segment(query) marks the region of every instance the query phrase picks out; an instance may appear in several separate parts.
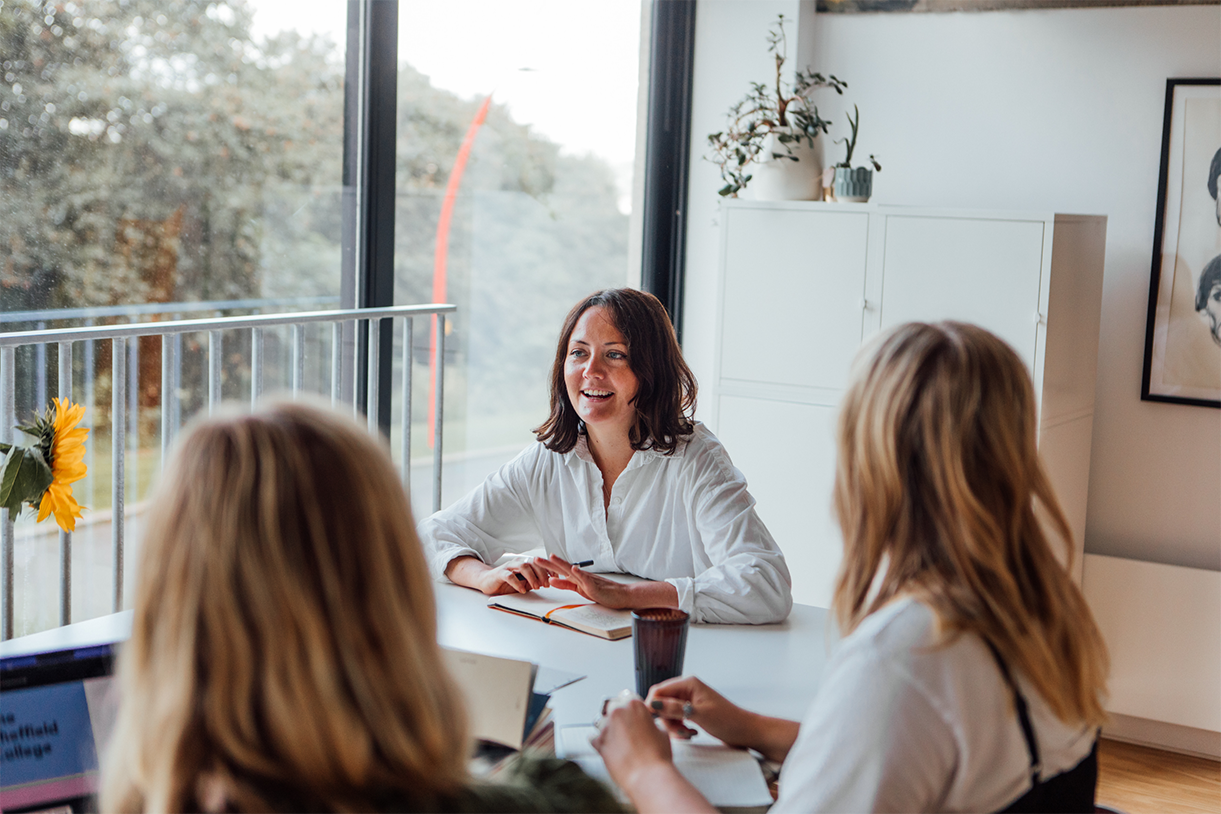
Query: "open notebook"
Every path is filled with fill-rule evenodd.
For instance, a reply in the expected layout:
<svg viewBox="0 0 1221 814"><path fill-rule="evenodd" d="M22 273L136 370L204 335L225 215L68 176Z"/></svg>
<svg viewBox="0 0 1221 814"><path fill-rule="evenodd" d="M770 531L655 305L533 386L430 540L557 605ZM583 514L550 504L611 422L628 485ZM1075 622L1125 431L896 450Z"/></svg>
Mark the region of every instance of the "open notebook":
<svg viewBox="0 0 1221 814"><path fill-rule="evenodd" d="M613 609L594 603L575 592L553 588L541 588L526 594L509 594L493 597L488 602L489 608L515 614L564 627L609 640L615 640L630 637L632 632L631 611ZM625 584L646 581L634 575L617 573L602 573L597 576Z"/></svg>
<svg viewBox="0 0 1221 814"><path fill-rule="evenodd" d="M605 639L616 640L631 636L632 628L630 611L609 609L589 601L574 592L550 588L543 588L524 594L510 594L494 597L488 603L489 608L514 614L565 627Z"/></svg>

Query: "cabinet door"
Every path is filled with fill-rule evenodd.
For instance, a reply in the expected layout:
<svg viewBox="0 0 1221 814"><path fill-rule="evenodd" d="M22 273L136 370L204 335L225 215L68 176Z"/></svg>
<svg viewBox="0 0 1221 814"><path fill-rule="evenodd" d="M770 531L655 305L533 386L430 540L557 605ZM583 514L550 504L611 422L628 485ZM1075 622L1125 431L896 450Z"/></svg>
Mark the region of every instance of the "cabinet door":
<svg viewBox="0 0 1221 814"><path fill-rule="evenodd" d="M835 467L834 427L838 410L831 407L735 396L720 397L718 434L737 467L746 477L759 514L784 554L793 579L794 602L828 608L842 553L842 542L831 504Z"/></svg>
<svg viewBox="0 0 1221 814"><path fill-rule="evenodd" d="M997 220L898 216L887 216L881 312L882 329L908 321L928 322L949 319L979 324L1009 342L1033 370L1034 366L1044 228L1042 221Z"/></svg>
<svg viewBox="0 0 1221 814"><path fill-rule="evenodd" d="M825 388L842 388L861 337L868 217L865 213L813 212L774 208L735 208L724 210L726 237L722 298L723 308L720 377L726 379Z"/></svg>

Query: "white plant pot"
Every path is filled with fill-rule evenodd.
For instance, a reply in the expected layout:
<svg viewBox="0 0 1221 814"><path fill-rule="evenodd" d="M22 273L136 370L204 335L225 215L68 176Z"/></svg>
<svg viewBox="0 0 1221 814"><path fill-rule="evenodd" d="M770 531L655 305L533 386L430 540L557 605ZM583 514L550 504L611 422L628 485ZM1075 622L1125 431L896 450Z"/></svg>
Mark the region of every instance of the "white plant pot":
<svg viewBox="0 0 1221 814"><path fill-rule="evenodd" d="M751 165L751 178L743 191L742 197L762 201L805 200L822 200L822 138L815 139L815 147L809 147L805 141L789 145L792 153L798 160L794 161L789 158L772 158L773 153L785 153L784 146L775 141L775 135L769 135L759 159Z"/></svg>

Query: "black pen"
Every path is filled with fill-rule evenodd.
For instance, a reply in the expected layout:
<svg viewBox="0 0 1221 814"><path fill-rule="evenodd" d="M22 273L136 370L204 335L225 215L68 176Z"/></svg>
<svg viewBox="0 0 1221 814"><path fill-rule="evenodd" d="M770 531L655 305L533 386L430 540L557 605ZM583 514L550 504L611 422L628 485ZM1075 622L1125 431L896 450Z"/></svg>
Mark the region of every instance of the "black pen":
<svg viewBox="0 0 1221 814"><path fill-rule="evenodd" d="M590 566L594 564L594 560L587 560L572 564L576 567L583 568ZM515 575L520 581L525 582L527 581L523 575L519 573L515 573Z"/></svg>

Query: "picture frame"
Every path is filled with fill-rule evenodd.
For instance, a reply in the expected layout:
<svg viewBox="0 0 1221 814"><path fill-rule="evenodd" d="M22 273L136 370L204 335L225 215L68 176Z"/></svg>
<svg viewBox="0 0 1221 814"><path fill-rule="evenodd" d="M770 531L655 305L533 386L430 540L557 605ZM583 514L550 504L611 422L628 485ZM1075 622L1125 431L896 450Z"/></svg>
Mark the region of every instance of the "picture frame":
<svg viewBox="0 0 1221 814"><path fill-rule="evenodd" d="M1221 78L1171 79L1167 84L1147 318L1141 400L1221 408L1221 188Z"/></svg>

